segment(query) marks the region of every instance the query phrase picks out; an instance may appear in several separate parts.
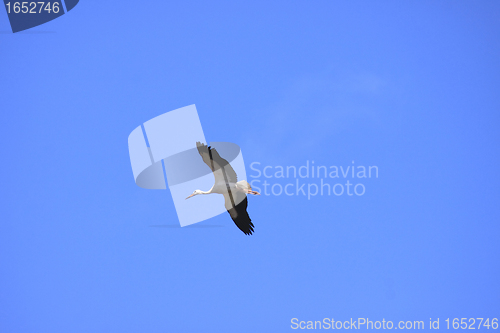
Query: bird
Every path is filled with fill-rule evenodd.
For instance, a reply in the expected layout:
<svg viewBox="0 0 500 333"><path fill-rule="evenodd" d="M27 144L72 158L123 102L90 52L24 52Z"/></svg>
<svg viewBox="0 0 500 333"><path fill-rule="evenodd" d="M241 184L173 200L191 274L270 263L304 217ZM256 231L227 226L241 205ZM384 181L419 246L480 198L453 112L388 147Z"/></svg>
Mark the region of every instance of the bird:
<svg viewBox="0 0 500 333"><path fill-rule="evenodd" d="M236 173L228 161L220 156L216 149L199 142L196 142L197 149L205 164L210 168L213 173L215 181L211 189L207 191L197 189L190 195L186 199L202 194L209 194L216 193L224 195L225 207L233 221L240 230L247 235L251 235L254 231L254 226L248 214L247 209L248 203L247 198L247 194L260 195L258 191L253 191L250 185L246 180L238 181Z"/></svg>

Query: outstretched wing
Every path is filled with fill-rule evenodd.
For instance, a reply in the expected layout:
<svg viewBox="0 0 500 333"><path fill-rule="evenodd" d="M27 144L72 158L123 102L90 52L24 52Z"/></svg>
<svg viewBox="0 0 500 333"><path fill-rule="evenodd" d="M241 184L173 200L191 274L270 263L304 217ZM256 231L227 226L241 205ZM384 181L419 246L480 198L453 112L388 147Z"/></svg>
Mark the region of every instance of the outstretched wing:
<svg viewBox="0 0 500 333"><path fill-rule="evenodd" d="M226 209L237 227L247 235L251 235L254 230L254 226L247 212L247 207L248 203L246 194L239 191L231 187L228 183L237 183L237 175L227 160L223 159L216 150L197 141L197 149L203 160L213 172L215 179L215 183L221 182L226 184L227 188L227 191L223 191Z"/></svg>
<svg viewBox="0 0 500 333"><path fill-rule="evenodd" d="M196 144L198 151L202 158L205 164L207 164L214 174L216 183L220 181L225 183L226 181L223 176L222 170L224 171L227 178L227 182L232 183L237 183L237 177L236 173L232 167L227 160L223 159L215 149L202 143L198 142Z"/></svg>
<svg viewBox="0 0 500 333"><path fill-rule="evenodd" d="M231 191L233 197L236 196L236 198L232 198L228 193L224 194L225 202L225 206L233 221L239 229L247 235L251 235L254 231L254 226L247 212L247 208L248 202L245 194L235 191ZM244 198L240 197L244 195Z"/></svg>

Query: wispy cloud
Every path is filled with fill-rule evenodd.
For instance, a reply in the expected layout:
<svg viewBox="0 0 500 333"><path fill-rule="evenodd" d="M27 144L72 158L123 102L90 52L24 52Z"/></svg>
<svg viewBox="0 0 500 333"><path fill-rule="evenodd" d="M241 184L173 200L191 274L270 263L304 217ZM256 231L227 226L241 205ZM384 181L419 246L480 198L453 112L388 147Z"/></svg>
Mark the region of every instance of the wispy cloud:
<svg viewBox="0 0 500 333"><path fill-rule="evenodd" d="M291 156L299 151L305 151L313 147L326 142L333 136L351 128L353 123L359 122L370 123L375 126L379 120L378 110L373 105L373 101L391 95L393 90L387 79L378 74L358 71L344 74L329 72L322 75L300 78L291 84L275 102L264 109L256 111L255 114L266 115L260 121L259 127L256 131L257 135L248 138L246 144L259 147L259 155L270 163L276 163L283 159Z"/></svg>

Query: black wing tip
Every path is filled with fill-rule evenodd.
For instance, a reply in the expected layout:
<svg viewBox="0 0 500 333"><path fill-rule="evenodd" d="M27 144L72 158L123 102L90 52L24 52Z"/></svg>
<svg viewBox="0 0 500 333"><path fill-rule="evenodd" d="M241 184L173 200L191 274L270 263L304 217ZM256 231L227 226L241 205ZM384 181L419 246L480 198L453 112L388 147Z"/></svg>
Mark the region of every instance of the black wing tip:
<svg viewBox="0 0 500 333"><path fill-rule="evenodd" d="M252 222L250 222L250 225L249 223L248 228L242 229L244 228L240 228L241 231L246 235L252 235L254 231L254 226Z"/></svg>
<svg viewBox="0 0 500 333"><path fill-rule="evenodd" d="M202 143L198 141L196 142L196 146L199 152L200 151L206 149L210 152L211 151L213 151L212 147L203 143Z"/></svg>
<svg viewBox="0 0 500 333"><path fill-rule="evenodd" d="M205 144L198 141L197 143L196 141L196 148L197 148L199 153L205 152L209 152L211 149L211 147L206 145Z"/></svg>

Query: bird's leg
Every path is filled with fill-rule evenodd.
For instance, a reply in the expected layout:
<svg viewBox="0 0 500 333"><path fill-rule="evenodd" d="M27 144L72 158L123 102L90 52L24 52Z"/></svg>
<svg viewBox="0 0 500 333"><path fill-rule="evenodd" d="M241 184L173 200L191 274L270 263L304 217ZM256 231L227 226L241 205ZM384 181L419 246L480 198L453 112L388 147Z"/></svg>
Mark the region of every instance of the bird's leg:
<svg viewBox="0 0 500 333"><path fill-rule="evenodd" d="M260 195L260 193L256 191L254 191L250 189L248 189L247 192L247 194Z"/></svg>

